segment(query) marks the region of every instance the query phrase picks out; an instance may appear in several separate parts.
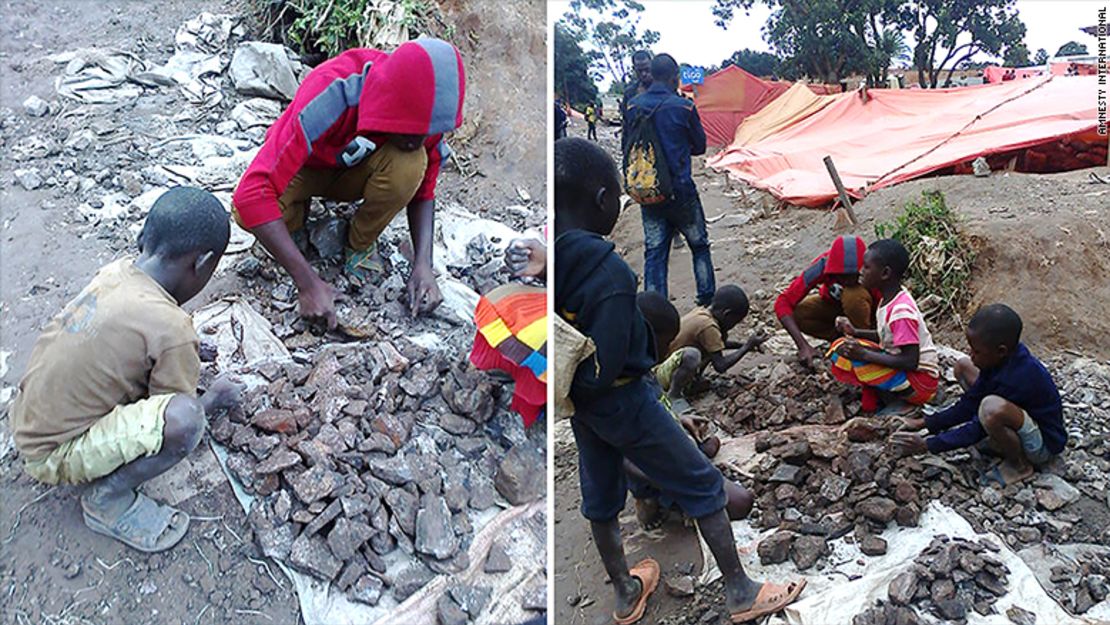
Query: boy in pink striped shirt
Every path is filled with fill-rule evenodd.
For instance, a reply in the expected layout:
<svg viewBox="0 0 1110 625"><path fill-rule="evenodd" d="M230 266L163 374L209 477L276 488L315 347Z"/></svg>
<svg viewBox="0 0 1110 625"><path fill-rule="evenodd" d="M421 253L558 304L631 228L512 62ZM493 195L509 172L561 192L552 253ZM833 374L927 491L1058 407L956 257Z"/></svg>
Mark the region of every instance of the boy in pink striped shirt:
<svg viewBox="0 0 1110 625"><path fill-rule="evenodd" d="M911 294L902 287L901 280L909 264L909 254L903 245L892 238L873 242L865 254L860 276L860 284L868 289L880 291L882 297L876 312L877 329L873 331L855 328L846 318L837 319L837 328L846 336L834 342L829 352L834 378L863 388L862 409L866 412L876 411L881 394L889 399L880 416L906 416L934 397L938 386L939 368L937 352L923 316Z"/></svg>

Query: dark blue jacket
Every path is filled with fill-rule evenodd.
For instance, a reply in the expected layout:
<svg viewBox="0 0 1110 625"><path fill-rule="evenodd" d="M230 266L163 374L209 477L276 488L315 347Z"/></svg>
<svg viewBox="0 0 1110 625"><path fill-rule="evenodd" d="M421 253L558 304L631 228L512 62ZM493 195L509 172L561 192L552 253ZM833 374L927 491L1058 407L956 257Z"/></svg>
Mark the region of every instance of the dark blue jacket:
<svg viewBox="0 0 1110 625"><path fill-rule="evenodd" d="M696 109L692 101L677 95L662 83L654 83L646 92L632 99L629 104L628 119L632 120L641 115L646 115L659 106L653 116L657 135L662 146L670 172L676 201L682 201L697 198L697 189L691 174L691 155L703 155L706 151L706 136Z"/></svg>
<svg viewBox="0 0 1110 625"><path fill-rule="evenodd" d="M1021 407L1039 426L1046 447L1053 455L1062 452L1066 444L1067 436L1062 417L1062 403L1056 386L1045 366L1031 354L1023 344L1019 344L1013 355L995 369L982 371L976 382L955 405L939 413L925 418L927 429L934 435L927 439L928 449L934 453L970 446L986 437L986 433L978 419L978 408L983 398L989 395L997 395Z"/></svg>
<svg viewBox="0 0 1110 625"><path fill-rule="evenodd" d="M577 407L584 408L608 394L619 380L638 379L650 371L656 361L650 329L636 305L637 278L629 267L615 252L613 244L599 235L581 230L572 230L557 237L555 241L555 311L580 332L593 340L596 347L596 358L587 359L578 367L572 385L570 397Z"/></svg>

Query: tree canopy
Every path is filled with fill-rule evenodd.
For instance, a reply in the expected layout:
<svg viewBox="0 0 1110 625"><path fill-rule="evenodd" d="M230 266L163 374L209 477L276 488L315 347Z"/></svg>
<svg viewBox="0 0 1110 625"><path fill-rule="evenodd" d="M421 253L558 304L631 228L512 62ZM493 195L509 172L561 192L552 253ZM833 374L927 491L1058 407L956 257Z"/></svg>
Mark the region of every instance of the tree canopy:
<svg viewBox="0 0 1110 625"><path fill-rule="evenodd" d="M733 65L738 67L756 76L771 76L778 72L779 59L774 55L769 53L756 51L745 48L735 52L729 57L723 60L720 65L721 69Z"/></svg>
<svg viewBox="0 0 1110 625"><path fill-rule="evenodd" d="M1059 57L1063 56L1084 55L1089 54L1086 45L1073 41L1069 41L1061 46L1057 51L1055 56Z"/></svg>
<svg viewBox="0 0 1110 625"><path fill-rule="evenodd" d="M640 31L639 26L640 15L645 7L634 0L572 0L568 11L560 21L571 35L579 42L587 42L590 48L583 53L590 63L591 72L597 77L606 73L614 82L627 83L631 72L631 54L637 50L648 48L659 41L659 33L651 30Z"/></svg>
<svg viewBox="0 0 1110 625"><path fill-rule="evenodd" d="M555 23L554 71L555 83L555 91L573 105L579 105L597 100L598 90L589 73L590 61L580 44L580 40L561 23Z"/></svg>
<svg viewBox="0 0 1110 625"><path fill-rule="evenodd" d="M891 63L912 61L918 72L918 82L924 87L936 87L947 69L946 83L957 67L965 66L977 53L1000 57L1007 51L1021 59L1021 49L1025 50L1024 61L1028 64L1028 52L1023 43L1026 28L1019 18L1014 0L716 0L713 10L718 26L726 27L737 10L748 11L758 1L773 10L763 31L765 39L782 59L781 67L828 82L835 82L852 73L863 73L871 84L883 81ZM915 42L912 51L906 44L908 34Z"/></svg>

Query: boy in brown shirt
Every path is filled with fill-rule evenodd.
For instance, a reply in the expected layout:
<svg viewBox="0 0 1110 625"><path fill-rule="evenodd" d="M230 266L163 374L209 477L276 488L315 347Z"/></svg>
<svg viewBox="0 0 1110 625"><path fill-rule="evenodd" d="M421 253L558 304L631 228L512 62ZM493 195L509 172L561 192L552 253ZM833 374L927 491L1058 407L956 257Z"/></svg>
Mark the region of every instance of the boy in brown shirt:
<svg viewBox="0 0 1110 625"><path fill-rule="evenodd" d="M198 340L190 316L179 307L198 293L209 281L229 241L229 216L214 196L198 188L178 187L167 191L154 203L138 239L140 257L120 259L102 268L88 286L47 325L34 347L11 410L14 439L29 475L45 483L89 484L81 498L84 519L89 528L147 552L162 551L175 545L187 531L189 515L137 493L136 487L178 463L196 447L203 433L206 413L232 406L238 399L239 386L225 379L217 380L203 396L195 398L200 366Z"/></svg>
<svg viewBox="0 0 1110 625"><path fill-rule="evenodd" d="M745 292L737 285L725 285L717 289L709 307L698 306L682 317L678 334L669 345L669 355L655 370L657 377L671 399L676 412L681 412L688 407L682 395L696 376L710 363L718 373L724 373L748 353L767 340L762 334L753 334L743 343L728 340L727 333L745 318L749 311L749 303ZM724 349L737 350L726 355Z"/></svg>

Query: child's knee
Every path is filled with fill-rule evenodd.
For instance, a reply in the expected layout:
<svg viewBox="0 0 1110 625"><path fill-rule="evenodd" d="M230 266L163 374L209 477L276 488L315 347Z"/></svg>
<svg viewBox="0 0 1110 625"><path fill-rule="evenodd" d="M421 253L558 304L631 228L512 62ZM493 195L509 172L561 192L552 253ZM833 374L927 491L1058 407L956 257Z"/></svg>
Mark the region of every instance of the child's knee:
<svg viewBox="0 0 1110 625"><path fill-rule="evenodd" d="M978 411L978 418L984 429L993 430L1005 425L1008 402L1000 396L992 395L988 395L981 400Z"/></svg>
<svg viewBox="0 0 1110 625"><path fill-rule="evenodd" d="M683 349L679 368L690 373L696 373L701 365L702 357L700 351L696 348L688 347Z"/></svg>
<svg viewBox="0 0 1110 625"><path fill-rule="evenodd" d="M167 404L164 413L163 440L163 449L187 454L194 449L199 442L205 427L205 412L199 401L185 394L177 394Z"/></svg>
<svg viewBox="0 0 1110 625"><path fill-rule="evenodd" d="M745 518L749 515L754 504L754 498L751 492L736 482L726 481L725 488L728 499L726 507L730 520L740 520Z"/></svg>
<svg viewBox="0 0 1110 625"><path fill-rule="evenodd" d="M711 436L698 446L706 456L711 459L715 457L719 452L721 443L719 438L716 436Z"/></svg>

